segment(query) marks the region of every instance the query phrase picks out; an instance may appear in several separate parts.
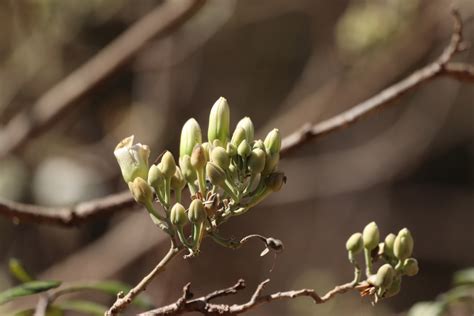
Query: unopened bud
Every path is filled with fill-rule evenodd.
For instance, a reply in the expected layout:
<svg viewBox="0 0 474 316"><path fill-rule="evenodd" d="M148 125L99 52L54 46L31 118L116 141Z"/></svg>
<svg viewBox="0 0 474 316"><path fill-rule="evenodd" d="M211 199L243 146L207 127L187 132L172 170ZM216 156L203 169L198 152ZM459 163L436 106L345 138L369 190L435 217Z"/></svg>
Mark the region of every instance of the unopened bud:
<svg viewBox="0 0 474 316"><path fill-rule="evenodd" d="M389 233L391 234L387 235L384 241L384 254L390 257L394 257L394 253L393 248L394 250L394 245L396 237L393 233Z"/></svg>
<svg viewBox="0 0 474 316"><path fill-rule="evenodd" d="M230 163L230 159L228 153L221 147L216 147L212 150L211 155L211 161L224 170L228 169Z"/></svg>
<svg viewBox="0 0 474 316"><path fill-rule="evenodd" d="M266 154L266 158L265 167L263 173L266 174L273 172L276 168L278 164L280 156L280 154L279 152L272 154L271 154L267 152Z"/></svg>
<svg viewBox="0 0 474 316"><path fill-rule="evenodd" d="M284 183L286 183L286 176L281 172L277 172L270 174L265 180L265 182L266 186L274 192L275 192L279 191Z"/></svg>
<svg viewBox="0 0 474 316"><path fill-rule="evenodd" d="M187 217L186 215L184 206L179 203L175 203L171 209L170 214L170 220L172 224L178 227L181 227L185 225L187 221Z"/></svg>
<svg viewBox="0 0 474 316"><path fill-rule="evenodd" d="M186 185L186 181L179 167L177 167L176 170L175 174L173 175L171 179L170 186L172 189L176 191L184 189L185 185Z"/></svg>
<svg viewBox="0 0 474 316"><path fill-rule="evenodd" d="M227 154L228 152L229 157L234 157L237 153L237 149L232 143L228 143L226 149Z"/></svg>
<svg viewBox="0 0 474 316"><path fill-rule="evenodd" d="M201 129L197 121L193 118L190 118L184 125L182 129L180 143L180 158L186 155L191 156L193 150L196 144L202 143L202 138Z"/></svg>
<svg viewBox="0 0 474 316"><path fill-rule="evenodd" d="M265 139L264 144L266 149L268 153L272 154L279 153L281 148L281 137L280 133L278 129L273 129L273 130L269 132Z"/></svg>
<svg viewBox="0 0 474 316"><path fill-rule="evenodd" d="M258 148L264 151L266 151L264 143L261 139L257 140L256 140L253 145L253 149Z"/></svg>
<svg viewBox="0 0 474 316"><path fill-rule="evenodd" d="M180 164L183 176L188 183L194 183L194 182L197 178L196 172L192 165L191 164L191 159L189 155L184 155L180 160Z"/></svg>
<svg viewBox="0 0 474 316"><path fill-rule="evenodd" d="M206 157L206 161L209 161L210 158L211 146L209 143L210 142L206 142L202 143L202 148L203 146L205 157Z"/></svg>
<svg viewBox="0 0 474 316"><path fill-rule="evenodd" d="M194 169L199 170L200 170L205 167L207 161L205 156L204 149L201 144L197 144L193 150L190 162Z"/></svg>
<svg viewBox="0 0 474 316"><path fill-rule="evenodd" d="M226 176L224 170L212 162L208 162L206 166L206 174L210 181L213 185L221 185L225 182Z"/></svg>
<svg viewBox="0 0 474 316"><path fill-rule="evenodd" d="M151 188L145 180L139 177L136 177L133 182L129 182L129 188L131 192L133 197L137 203L147 206L153 202L153 193Z"/></svg>
<svg viewBox="0 0 474 316"><path fill-rule="evenodd" d="M236 129L238 128L242 128L245 132L245 137L248 143L251 144L254 139L254 126L250 118L248 117L243 117L238 123L236 127Z"/></svg>
<svg viewBox="0 0 474 316"><path fill-rule="evenodd" d="M143 145L139 143L133 144L134 137L133 135L122 140L116 147L114 151L114 154L121 170L122 175L126 183L133 181L136 177L140 177L146 180L148 171L148 161L150 153L150 149L147 145Z"/></svg>
<svg viewBox="0 0 474 316"><path fill-rule="evenodd" d="M387 290L391 285L393 281L395 275L395 271L393 267L389 264L384 264L378 269L374 283L374 285L384 290Z"/></svg>
<svg viewBox="0 0 474 316"><path fill-rule="evenodd" d="M256 148L255 150L254 148L250 154L248 161L248 167L250 171L252 174L256 174L260 173L265 169L266 154L262 149Z"/></svg>
<svg viewBox="0 0 474 316"><path fill-rule="evenodd" d="M362 234L359 232L352 234L348 239L346 243L346 249L350 252L354 254L356 254L360 252L362 250L363 246Z"/></svg>
<svg viewBox="0 0 474 316"><path fill-rule="evenodd" d="M208 138L209 142L213 142L216 138L225 146L229 137L230 111L228 103L226 99L221 96L214 104L211 110L209 119Z"/></svg>
<svg viewBox="0 0 474 316"><path fill-rule="evenodd" d="M376 248L379 242L379 230L375 222L372 222L365 226L365 227L363 231L363 239L364 247L368 249L369 250Z"/></svg>
<svg viewBox="0 0 474 316"><path fill-rule="evenodd" d="M403 273L408 276L415 276L419 271L418 261L414 258L407 258L403 263Z"/></svg>
<svg viewBox="0 0 474 316"><path fill-rule="evenodd" d="M414 242L412 236L410 232L407 228L401 229L397 236L394 243L394 253L397 258L402 261L411 256L413 252Z"/></svg>
<svg viewBox="0 0 474 316"><path fill-rule="evenodd" d="M161 170L166 178L170 178L175 174L176 170L176 163L174 158L171 152L167 151L163 154L161 161Z"/></svg>
<svg viewBox="0 0 474 316"><path fill-rule="evenodd" d="M249 144L245 138L240 144L237 149L237 153L244 159L248 157L251 151L251 148Z"/></svg>
<svg viewBox="0 0 474 316"><path fill-rule="evenodd" d="M161 170L156 165L152 165L149 170L148 175L148 184L154 188L157 193L161 190L159 189L164 186L165 181L165 177Z"/></svg>
<svg viewBox="0 0 474 316"><path fill-rule="evenodd" d="M386 291L384 295L384 297L389 298L387 297L392 297L399 293L401 288L401 276L395 276L391 285Z"/></svg>
<svg viewBox="0 0 474 316"><path fill-rule="evenodd" d="M242 141L246 139L246 134L244 129L240 127L237 127L234 132L231 139L231 144L238 148L238 147Z"/></svg>
<svg viewBox="0 0 474 316"><path fill-rule="evenodd" d="M188 213L188 218L191 223L196 224L202 223L205 220L206 216L206 212L203 204L201 200L199 199L195 199L191 202Z"/></svg>

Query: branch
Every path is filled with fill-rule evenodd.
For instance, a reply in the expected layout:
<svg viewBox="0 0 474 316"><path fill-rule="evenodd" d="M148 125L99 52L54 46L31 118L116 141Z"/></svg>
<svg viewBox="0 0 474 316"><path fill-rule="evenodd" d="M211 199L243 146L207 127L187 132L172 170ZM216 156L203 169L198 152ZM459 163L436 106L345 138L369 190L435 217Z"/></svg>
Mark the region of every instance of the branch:
<svg viewBox="0 0 474 316"><path fill-rule="evenodd" d="M0 136L0 158L4 157L9 153L17 150L27 142L30 138L38 136L67 112L82 98L93 91L101 82L109 77L116 71L123 66L151 40L165 36L180 26L196 13L200 7L204 4L205 0L169 0L147 14L131 26L127 30L78 69L62 80L39 98L32 108L22 112L12 119L5 127Z"/></svg>
<svg viewBox="0 0 474 316"><path fill-rule="evenodd" d="M125 295L122 291L117 294L117 298L113 305L106 311L105 316L110 316L117 315L127 307L139 294L145 290L148 285L160 272L164 271L166 265L179 253L184 249L176 247L173 241L168 252L149 274L143 278L140 282Z"/></svg>
<svg viewBox="0 0 474 316"><path fill-rule="evenodd" d="M328 292L324 296L320 296L312 289L306 289L286 291L263 295L263 288L271 281L268 279L259 284L248 302L241 304L235 304L231 305L210 303L210 300L218 296L223 293L226 295L231 295L236 293L240 290L245 288L245 282L241 278L235 285L227 289L219 290L198 298L192 299L193 295L190 290L190 282L183 287L183 295L174 303L140 314L142 316L177 315L193 312L198 312L207 315L237 315L248 311L264 303L269 303L276 300L288 299L292 299L303 296L311 298L315 304L321 304L328 301L338 294L342 294L356 287L354 282L347 283L336 287Z"/></svg>
<svg viewBox="0 0 474 316"><path fill-rule="evenodd" d="M303 146L312 140L343 129L375 111L391 104L397 99L434 79L444 77L467 82L474 82L474 65L455 62L450 62L453 56L467 48L463 41L461 20L457 11L452 11L455 19L455 26L450 44L446 47L441 56L432 63L420 69L401 81L392 85L371 98L329 119L316 124L307 123L300 129L294 132L283 139L280 153L282 158L286 157L292 151ZM8 218L22 222L68 226L80 224L94 218L130 208L134 203L128 192L124 192L88 202L81 203L76 208L64 208L54 209L0 200L0 214ZM88 211L79 213L78 207L86 204Z"/></svg>

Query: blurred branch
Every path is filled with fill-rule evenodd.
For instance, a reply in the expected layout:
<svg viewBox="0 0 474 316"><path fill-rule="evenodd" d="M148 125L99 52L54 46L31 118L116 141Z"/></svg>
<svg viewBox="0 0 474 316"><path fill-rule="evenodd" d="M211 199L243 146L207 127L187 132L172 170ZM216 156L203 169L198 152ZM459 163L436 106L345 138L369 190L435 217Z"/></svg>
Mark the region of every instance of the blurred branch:
<svg viewBox="0 0 474 316"><path fill-rule="evenodd" d="M284 157L292 151L306 144L311 140L340 130L354 123L359 119L390 104L409 92L436 78L445 77L463 81L474 82L474 66L451 61L454 55L465 50L467 46L463 41L463 26L461 18L457 11L453 9L454 25L454 30L449 44L440 56L432 63L420 69L401 81L392 85L371 98L353 107L348 110L329 119L313 125L308 123L282 140L281 156ZM130 208L134 203L129 193L125 192L108 196L104 198L78 204L75 208L46 208L2 200L0 200L0 215L23 222L41 223L68 226L79 224L95 217Z"/></svg>
<svg viewBox="0 0 474 316"><path fill-rule="evenodd" d="M354 288L356 283L352 282L337 286L328 292L324 296L320 296L312 289L306 289L278 292L271 294L262 295L263 288L271 281L268 279L259 284L248 302L241 304L236 304L230 305L209 303L213 298L236 294L240 290L245 289L245 282L241 278L236 284L231 287L213 292L207 295L192 300L193 295L190 290L190 283L186 284L183 289L183 295L175 302L171 304L140 314L142 316L175 315L179 315L190 312L198 312L205 315L237 315L248 311L264 303L269 303L276 300L287 299L292 299L304 296L311 298L315 304L322 304L332 299L335 295L344 293Z"/></svg>
<svg viewBox="0 0 474 316"><path fill-rule="evenodd" d="M39 135L60 118L76 104L78 100L90 93L104 80L111 76L114 72L123 66L152 39L165 36L188 20L204 4L205 0L167 0L131 26L121 35L84 64L54 86L42 96L38 100L31 108L20 113L7 124L0 135L0 158L4 157L9 153L16 151L30 139Z"/></svg>

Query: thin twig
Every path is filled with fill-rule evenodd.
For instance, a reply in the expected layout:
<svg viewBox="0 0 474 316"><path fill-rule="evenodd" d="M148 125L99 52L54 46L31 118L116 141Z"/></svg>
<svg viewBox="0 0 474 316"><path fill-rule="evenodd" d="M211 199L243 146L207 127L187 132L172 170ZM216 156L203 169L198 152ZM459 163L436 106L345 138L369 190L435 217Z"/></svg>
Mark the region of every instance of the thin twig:
<svg viewBox="0 0 474 316"><path fill-rule="evenodd" d="M22 112L15 117L4 127L0 136L0 158L4 157L9 153L13 152L25 144L29 139L38 136L67 112L82 98L93 91L100 83L109 77L117 70L123 66L147 44L150 40L165 36L188 20L204 4L205 0L167 0L131 26L121 35L84 64L49 90L29 109Z"/></svg>
<svg viewBox="0 0 474 316"><path fill-rule="evenodd" d="M281 157L285 157L292 151L305 145L310 141L345 128L368 115L391 104L402 96L427 83L434 79L444 77L467 82L474 82L474 65L455 62L451 62L451 58L458 52L465 50L466 46L462 40L462 25L459 14L454 10L455 26L450 43L445 49L439 58L432 63L420 69L401 81L392 85L369 99L356 105L348 110L329 119L316 124L307 123L300 129L285 137L282 142ZM107 215L113 212L128 209L133 205L133 201L129 193L124 192L119 194L109 196L89 202L81 203L87 205L88 211L78 215L78 208L45 209L48 212L42 212L45 208L37 206L0 200L0 215L22 222L40 223L67 226L79 224L99 216ZM128 194L128 198L123 197Z"/></svg>
<svg viewBox="0 0 474 316"><path fill-rule="evenodd" d="M243 280L239 280L237 284L227 289L219 290L204 296L194 299L190 299L193 295L190 291L190 284L188 283L183 289L183 295L174 303L140 314L142 316L179 315L192 312L198 312L207 315L238 315L256 307L264 303L269 303L276 300L288 299L292 299L303 296L311 298L315 304L321 304L328 301L338 294L341 294L355 288L354 282L352 282L337 286L321 297L312 289L306 289L286 291L263 295L264 287L271 281L268 279L259 284L248 302L241 304L231 304L233 305L209 303L209 298L214 293L227 292L234 295L238 290L245 288L245 284Z"/></svg>
<svg viewBox="0 0 474 316"><path fill-rule="evenodd" d="M168 263L179 253L184 249L175 246L173 241L168 252L149 274L143 278L140 282L125 295L121 292L117 294L117 298L113 305L106 311L105 316L110 316L117 315L127 307L139 294L145 290L148 285L159 273L163 271Z"/></svg>

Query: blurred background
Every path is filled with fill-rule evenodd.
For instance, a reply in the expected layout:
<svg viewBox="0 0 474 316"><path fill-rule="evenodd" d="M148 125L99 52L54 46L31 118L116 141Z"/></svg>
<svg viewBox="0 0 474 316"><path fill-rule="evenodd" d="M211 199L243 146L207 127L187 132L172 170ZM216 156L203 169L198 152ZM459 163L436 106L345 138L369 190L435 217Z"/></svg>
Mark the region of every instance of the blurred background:
<svg viewBox="0 0 474 316"><path fill-rule="evenodd" d="M0 196L11 200L47 206L63 206L125 190L112 150L120 140L131 134L152 148L152 160L166 148L177 154L180 127L190 117L195 117L206 131L210 106L222 95L230 102L232 126L243 116L251 116L261 138L274 126L287 135L307 122L314 123L330 117L366 99L436 58L447 44L452 30L451 1L437 0L280 0L264 1L236 0L210 0L184 25L166 37L150 41L132 60L66 111L47 130L0 160ZM474 265L474 86L440 78L401 98L396 104L359 121L355 125L312 142L285 157L279 166L289 178L285 187L253 211L224 225L222 234L239 237L255 232L283 240L286 250L277 257L259 257L262 245L254 242L234 252L206 241L199 257L186 261L178 259L146 290L156 305L170 303L180 297L182 286L190 280L196 296L231 285L240 277L246 280L249 288L226 302L244 302L259 282L271 277L267 292L310 286L321 293L353 277L344 246L346 238L375 219L383 236L409 226L415 238L415 255L422 267L418 276L405 280L400 294L373 307L353 291L320 306L306 299L276 302L256 308L248 315L390 315L403 313L418 301L432 300L450 288L453 272ZM0 132L19 113L30 108L41 95L102 49L135 22L162 3L150 0L5 0L0 3ZM70 281L115 279L134 284L153 267L169 246L163 233L156 229L144 210L135 210L96 220L73 229L15 223L0 217L0 290L15 284L7 269L8 258L16 257L37 277ZM474 43L474 1L462 0L455 2L464 19L466 39ZM473 315L474 306L453 308L451 315ZM474 63L473 51L460 54L459 60ZM109 296L93 298L107 305L113 301Z"/></svg>

